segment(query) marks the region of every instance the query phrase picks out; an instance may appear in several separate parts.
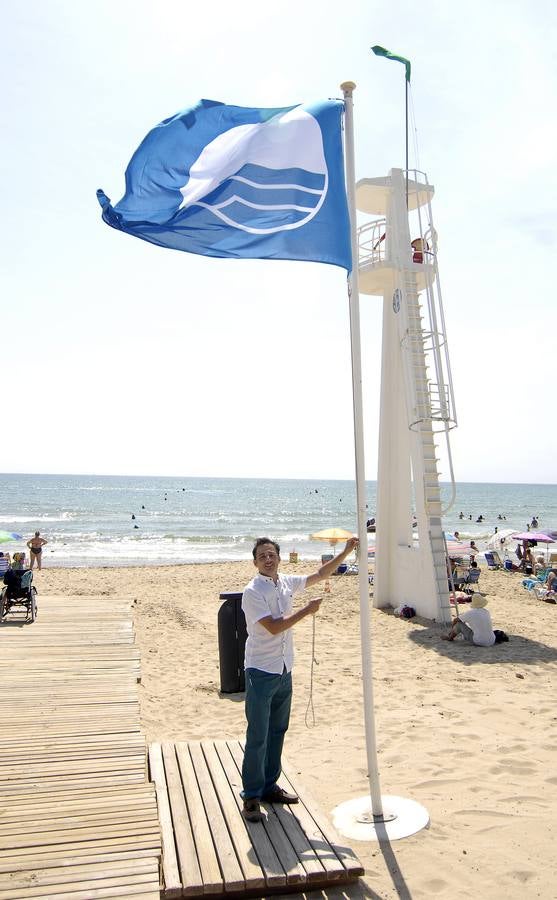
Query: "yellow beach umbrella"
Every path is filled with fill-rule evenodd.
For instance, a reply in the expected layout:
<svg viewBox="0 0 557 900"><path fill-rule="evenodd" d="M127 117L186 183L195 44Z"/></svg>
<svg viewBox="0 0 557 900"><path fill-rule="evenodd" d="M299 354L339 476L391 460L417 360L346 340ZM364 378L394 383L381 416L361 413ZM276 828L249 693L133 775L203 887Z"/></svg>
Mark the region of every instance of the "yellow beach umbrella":
<svg viewBox="0 0 557 900"><path fill-rule="evenodd" d="M353 533L344 529L338 528L328 528L313 534L309 537L313 540L324 541L329 542L333 546L337 543L343 541L347 541L348 539L353 537Z"/></svg>

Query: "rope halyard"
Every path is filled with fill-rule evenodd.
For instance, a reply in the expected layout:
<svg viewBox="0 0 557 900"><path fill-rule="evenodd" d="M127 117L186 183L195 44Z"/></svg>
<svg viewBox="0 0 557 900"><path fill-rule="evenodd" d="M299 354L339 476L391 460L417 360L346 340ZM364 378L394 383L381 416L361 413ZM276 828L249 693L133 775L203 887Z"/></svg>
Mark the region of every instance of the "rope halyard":
<svg viewBox="0 0 557 900"><path fill-rule="evenodd" d="M310 678L310 683L308 703L306 708L304 720L307 728L316 726L313 698L314 665L320 665L315 657L315 645L316 623L316 618L315 614L312 618L312 636L311 655ZM311 722L307 721L311 718Z"/></svg>

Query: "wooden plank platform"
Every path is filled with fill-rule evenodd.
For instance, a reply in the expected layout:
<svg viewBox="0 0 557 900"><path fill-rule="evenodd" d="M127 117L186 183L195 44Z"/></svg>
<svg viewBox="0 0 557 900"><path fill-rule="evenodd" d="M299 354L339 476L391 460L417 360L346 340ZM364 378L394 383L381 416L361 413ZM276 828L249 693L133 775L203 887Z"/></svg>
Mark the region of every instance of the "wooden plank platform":
<svg viewBox="0 0 557 900"><path fill-rule="evenodd" d="M301 802L290 807L264 804L265 820L260 823L247 823L241 814L242 802L240 797L243 750L240 741L205 741L199 742L151 744L149 748L150 775L156 786L163 845L163 898L183 897L262 896L271 893L298 892L342 885L364 875L364 870L355 853L335 831L295 778L285 762L280 783L298 793Z"/></svg>
<svg viewBox="0 0 557 900"><path fill-rule="evenodd" d="M130 898L137 900L159 900L161 837L154 785L148 781L146 743L140 728L138 689L140 665L128 603L101 597L38 595L38 619L26 625L23 614L10 614L0 625L0 882L0 900L92 900L96 898Z"/></svg>

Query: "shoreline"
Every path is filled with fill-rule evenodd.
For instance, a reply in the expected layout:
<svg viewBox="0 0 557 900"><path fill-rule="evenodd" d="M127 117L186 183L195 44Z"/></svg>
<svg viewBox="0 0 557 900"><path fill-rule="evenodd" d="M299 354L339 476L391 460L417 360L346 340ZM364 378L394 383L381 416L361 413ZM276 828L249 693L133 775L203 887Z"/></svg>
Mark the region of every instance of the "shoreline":
<svg viewBox="0 0 557 900"><path fill-rule="evenodd" d="M480 588L487 594L494 627L507 631L511 642L485 649L439 639L444 627L419 619L401 620L388 611L371 610L376 729L381 792L414 799L429 810L430 826L412 837L384 846L350 841L366 867L365 886L377 900L401 898L403 886L415 900L433 896L446 900L459 900L473 896L518 900L530 895L549 900L554 895L557 780L554 761L557 738L553 682L557 660L556 607L538 601L522 587L520 574L482 570ZM220 593L241 590L254 573L252 561L242 562L87 569L43 569L36 579L41 614L41 593L80 594L110 602L110 597L128 598L131 604L142 663L140 694L142 726L148 740L235 739L244 735L243 695L220 695L217 623ZM314 728L308 715L312 646L311 619L300 622L295 631L294 703L284 753L330 820L332 809L342 801L367 794L366 757L361 677L358 578L342 576L331 578L331 592L315 619ZM284 572L310 572L312 563L282 564ZM303 596L308 599L321 592L309 590Z"/></svg>
<svg viewBox="0 0 557 900"><path fill-rule="evenodd" d="M84 476L16 475L0 477L2 528L22 535L21 542L6 543L2 549L21 551L28 538L38 529L48 541L43 557L45 566L60 568L94 568L179 565L233 562L249 559L255 538L266 533L281 544L283 559L296 550L302 559L315 560L332 549L327 543L311 541L311 535L331 525L354 531L358 520L354 482L316 479L179 478ZM511 485L457 483L456 500L442 518L447 536L459 532L464 543L474 540L481 552L496 529L524 531L528 522L536 515L541 528L552 528L557 522L557 486ZM377 518L376 482L369 481L366 493L366 518Z"/></svg>

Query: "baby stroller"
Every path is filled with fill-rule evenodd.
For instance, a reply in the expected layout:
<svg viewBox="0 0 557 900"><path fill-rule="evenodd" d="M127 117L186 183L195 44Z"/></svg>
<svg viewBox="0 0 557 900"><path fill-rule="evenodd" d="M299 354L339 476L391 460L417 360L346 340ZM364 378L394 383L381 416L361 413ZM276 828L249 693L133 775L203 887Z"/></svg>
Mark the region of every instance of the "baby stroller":
<svg viewBox="0 0 557 900"><path fill-rule="evenodd" d="M6 571L3 580L5 586L0 595L0 622L4 619L8 612L15 606L23 606L26 610L26 620L33 623L37 616L37 592L32 583L33 579L33 574L31 570L16 570L11 568Z"/></svg>

